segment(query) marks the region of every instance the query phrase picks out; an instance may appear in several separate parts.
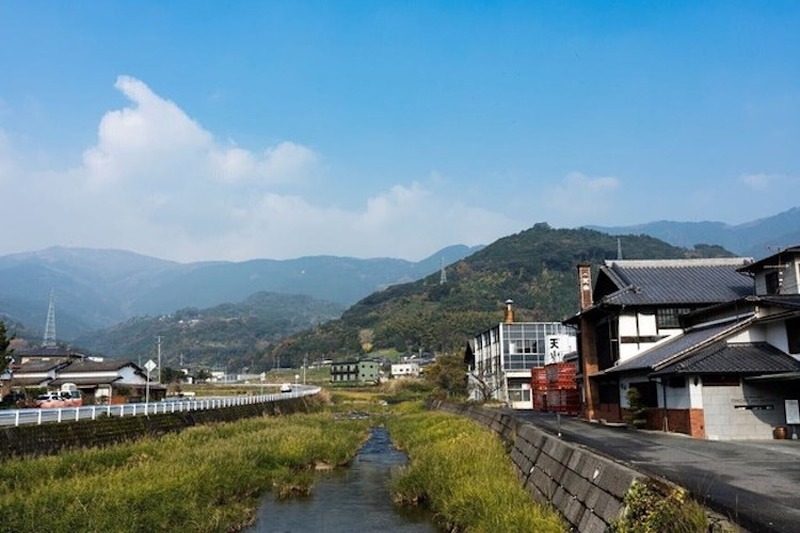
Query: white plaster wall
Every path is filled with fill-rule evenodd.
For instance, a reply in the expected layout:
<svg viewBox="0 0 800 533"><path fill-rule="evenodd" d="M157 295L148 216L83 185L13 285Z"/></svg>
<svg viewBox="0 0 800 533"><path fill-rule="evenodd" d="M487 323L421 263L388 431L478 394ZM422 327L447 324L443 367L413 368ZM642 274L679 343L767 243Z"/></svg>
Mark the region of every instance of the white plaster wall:
<svg viewBox="0 0 800 533"><path fill-rule="evenodd" d="M634 337L638 335L637 324L637 319L636 315L630 314L621 314L618 319L618 323L619 335L621 337L627 336Z"/></svg>
<svg viewBox="0 0 800 533"><path fill-rule="evenodd" d="M695 384L695 377L691 376L687 378L688 382L688 386L690 398L690 408L703 409L703 388L702 379L697 379L697 384Z"/></svg>
<svg viewBox="0 0 800 533"><path fill-rule="evenodd" d="M123 378L119 381L122 383L129 384L142 384L147 383L145 379L137 374L133 368L128 366L120 369L119 374Z"/></svg>
<svg viewBox="0 0 800 533"><path fill-rule="evenodd" d="M780 321L766 324L766 329L765 340L772 345L784 352L788 352L788 342L785 324L783 321Z"/></svg>
<svg viewBox="0 0 800 533"><path fill-rule="evenodd" d="M655 313L650 313L646 314L642 313L638 313L638 319L639 323L638 330L640 336L654 336L658 334L658 331L656 323L656 317Z"/></svg>
<svg viewBox="0 0 800 533"><path fill-rule="evenodd" d="M728 338L727 340L728 344L755 342L768 342L767 331L763 325L755 325Z"/></svg>
<svg viewBox="0 0 800 533"><path fill-rule="evenodd" d="M782 290L782 294L796 294L800 293L798 285L798 263L795 259L784 271Z"/></svg>
<svg viewBox="0 0 800 533"><path fill-rule="evenodd" d="M662 386L660 383L658 388L659 400L659 406L668 408L669 409L689 409L691 406L690 387L688 384L684 387L678 387ZM666 401L664 397L666 392Z"/></svg>
<svg viewBox="0 0 800 533"><path fill-rule="evenodd" d="M640 348L641 344L635 343L626 343L624 344L620 343L619 350L619 361L622 362L631 358L637 355L641 352Z"/></svg>

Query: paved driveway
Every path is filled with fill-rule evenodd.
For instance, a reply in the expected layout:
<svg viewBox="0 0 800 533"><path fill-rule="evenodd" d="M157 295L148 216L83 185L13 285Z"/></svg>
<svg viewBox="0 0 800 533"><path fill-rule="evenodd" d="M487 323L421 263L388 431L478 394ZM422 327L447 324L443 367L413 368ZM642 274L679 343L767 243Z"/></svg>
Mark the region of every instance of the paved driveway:
<svg viewBox="0 0 800 533"><path fill-rule="evenodd" d="M699 440L676 434L611 427L562 416L561 421L562 439L580 444L627 463L637 470L663 477L688 489L707 506L721 513L751 532L770 532L791 533L800 532L800 440L733 441L727 442ZM514 416L531 422L549 432L556 433L559 427L556 414L520 411L516 411Z"/></svg>

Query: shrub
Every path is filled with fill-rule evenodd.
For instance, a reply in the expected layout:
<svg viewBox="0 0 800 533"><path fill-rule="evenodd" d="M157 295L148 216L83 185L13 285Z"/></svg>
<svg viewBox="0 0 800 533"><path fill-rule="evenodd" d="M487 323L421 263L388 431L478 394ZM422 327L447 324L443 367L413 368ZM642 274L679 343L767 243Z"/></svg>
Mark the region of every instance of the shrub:
<svg viewBox="0 0 800 533"><path fill-rule="evenodd" d="M668 531L675 533L700 533L708 530L708 519L704 508L689 497L685 489L656 483L653 479L643 482L635 482L623 500L627 508L622 518L612 524L611 530L617 533L657 533Z"/></svg>
<svg viewBox="0 0 800 533"><path fill-rule="evenodd" d="M639 429L646 427L647 423L647 408L644 406L639 389L630 385L626 394L629 406L624 418L628 424L633 427Z"/></svg>

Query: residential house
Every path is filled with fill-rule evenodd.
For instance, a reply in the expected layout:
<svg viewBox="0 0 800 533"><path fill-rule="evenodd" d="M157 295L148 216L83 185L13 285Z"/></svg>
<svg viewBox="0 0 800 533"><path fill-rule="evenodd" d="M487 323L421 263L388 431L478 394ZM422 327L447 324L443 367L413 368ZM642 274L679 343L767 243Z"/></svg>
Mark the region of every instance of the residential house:
<svg viewBox="0 0 800 533"><path fill-rule="evenodd" d="M480 400L495 399L503 402L516 409L532 409L531 386L531 368L542 367L551 359L561 357L565 353L575 350L575 332L573 327L557 322L514 322L512 303L509 299L506 303L505 321L475 336L466 348L465 361L469 365L468 384L471 399Z"/></svg>
<svg viewBox="0 0 800 533"><path fill-rule="evenodd" d="M125 402L128 398L143 399L148 392L153 399L161 398L166 391L166 387L155 382L148 383L145 371L132 362L120 360L69 357L59 358L46 357L39 359L27 356L22 363L13 365L8 375L7 387L11 389L40 388L59 389L62 385L70 383L75 385L88 403L105 402L110 398L114 403Z"/></svg>
<svg viewBox="0 0 800 533"><path fill-rule="evenodd" d="M800 249L791 249L757 262L745 258L666 261L607 261L599 270L593 291L587 292L587 265L578 266L582 308L579 314L567 321L578 326L583 415L589 419L621 422L629 411L628 390L636 389L647 411L647 427L712 439L771 438L773 428L792 420L800 391L795 387L800 376L800 292L797 287Z"/></svg>
<svg viewBox="0 0 800 533"><path fill-rule="evenodd" d="M361 360L350 360L339 362L335 362L331 364L331 382L336 383L378 383L380 380L380 362L369 359Z"/></svg>

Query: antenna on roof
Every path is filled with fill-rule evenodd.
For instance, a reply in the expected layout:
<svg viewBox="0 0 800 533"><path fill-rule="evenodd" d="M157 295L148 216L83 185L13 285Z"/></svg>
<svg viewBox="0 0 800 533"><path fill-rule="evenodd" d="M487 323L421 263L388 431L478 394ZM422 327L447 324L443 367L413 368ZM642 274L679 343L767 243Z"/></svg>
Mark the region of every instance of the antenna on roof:
<svg viewBox="0 0 800 533"><path fill-rule="evenodd" d="M621 243L621 240L618 236L617 243L617 260L621 260L623 259Z"/></svg>
<svg viewBox="0 0 800 533"><path fill-rule="evenodd" d="M48 310L44 335L42 347L57 347L56 338L55 307L54 289L51 289L50 294Z"/></svg>

